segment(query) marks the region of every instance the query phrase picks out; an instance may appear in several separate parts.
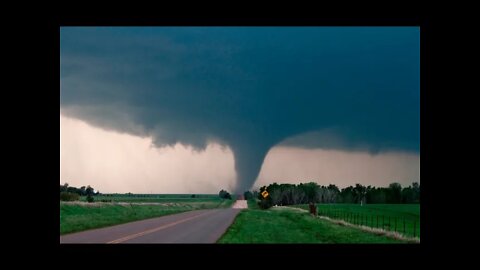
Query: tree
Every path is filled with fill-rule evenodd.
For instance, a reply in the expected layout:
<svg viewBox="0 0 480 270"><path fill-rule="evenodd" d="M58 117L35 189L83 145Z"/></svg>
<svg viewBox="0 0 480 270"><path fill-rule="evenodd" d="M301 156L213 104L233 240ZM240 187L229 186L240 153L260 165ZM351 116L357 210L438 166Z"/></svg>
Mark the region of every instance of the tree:
<svg viewBox="0 0 480 270"><path fill-rule="evenodd" d="M342 189L340 195L342 204L343 203L354 203L354 195L353 188L354 187L350 186L346 188L344 188Z"/></svg>
<svg viewBox="0 0 480 270"><path fill-rule="evenodd" d="M252 196L261 200L265 200L261 195L262 191L267 190L269 194L268 199L263 202L261 208L268 208L270 203L283 205L302 204L313 202L330 203L334 203L338 202L345 203L370 203L374 204L397 203L419 203L420 199L420 185L416 182L406 188L402 188L399 183L393 183L386 187L381 187L377 188L370 185L364 186L358 183L353 186L349 186L340 190L336 185L330 184L327 186L320 186L314 182L308 183L300 183L299 185L289 184L280 184L274 183L260 188L260 192L256 190L253 191ZM245 197L248 197L247 192L245 192Z"/></svg>
<svg viewBox="0 0 480 270"><path fill-rule="evenodd" d="M387 195L387 203L401 203L401 196L402 188L400 184L396 182L389 184Z"/></svg>
<svg viewBox="0 0 480 270"><path fill-rule="evenodd" d="M92 195L94 194L94 190L89 184L85 190L85 193L88 197L88 195Z"/></svg>
<svg viewBox="0 0 480 270"><path fill-rule="evenodd" d="M363 203L365 198L366 192L366 187L362 185L357 183L353 189L353 198L355 203Z"/></svg>
<svg viewBox="0 0 480 270"><path fill-rule="evenodd" d="M226 191L222 189L219 193L219 197L223 199L231 199L231 197L230 193L229 193Z"/></svg>
<svg viewBox="0 0 480 270"><path fill-rule="evenodd" d="M370 190L370 196L369 203L383 204L387 203L387 188L374 188Z"/></svg>
<svg viewBox="0 0 480 270"><path fill-rule="evenodd" d="M86 200L90 203L94 201L93 194L94 196L94 189L89 185L88 185L85 191L86 191L87 196Z"/></svg>
<svg viewBox="0 0 480 270"><path fill-rule="evenodd" d="M340 191L337 186L333 184L330 184L326 187L322 187L324 191L323 192L323 202L328 203L333 203L337 202L340 192Z"/></svg>
<svg viewBox="0 0 480 270"><path fill-rule="evenodd" d="M327 191L326 187L322 186L317 190L317 192L316 197L318 198L318 202L321 203L325 203L325 199L326 195L325 197Z"/></svg>
<svg viewBox="0 0 480 270"><path fill-rule="evenodd" d="M278 188L273 190L269 193L269 195L272 199L272 203L275 205L283 204L281 203L283 198L283 192Z"/></svg>
<svg viewBox="0 0 480 270"><path fill-rule="evenodd" d="M289 205L293 204L293 194L295 187L295 185L291 184L281 184L280 187L281 192L282 190L283 196L281 204L284 205Z"/></svg>
<svg viewBox="0 0 480 270"><path fill-rule="evenodd" d="M67 192L68 190L68 188L69 184L67 183L63 184L65 185L60 185L60 192Z"/></svg>
<svg viewBox="0 0 480 270"><path fill-rule="evenodd" d="M87 195L86 192L86 188L87 187L83 186L81 187L80 188L80 195L82 196L86 196Z"/></svg>
<svg viewBox="0 0 480 270"><path fill-rule="evenodd" d="M66 191L71 193L75 193L79 194L79 192L77 188L76 187L68 186L66 190Z"/></svg>
<svg viewBox="0 0 480 270"><path fill-rule="evenodd" d="M300 188L298 187L294 187L293 190L292 194L293 204L299 204L303 203L306 197L306 195L304 191Z"/></svg>
<svg viewBox="0 0 480 270"><path fill-rule="evenodd" d="M412 183L412 188L414 195L414 201L412 202L416 203L420 203L420 184L416 182Z"/></svg>
<svg viewBox="0 0 480 270"><path fill-rule="evenodd" d="M313 202L315 203L319 201L319 193L320 187L317 183L313 182L309 182L309 183L302 185L301 183L300 185L305 193L306 199L309 202Z"/></svg>
<svg viewBox="0 0 480 270"><path fill-rule="evenodd" d="M420 187L418 183L417 182L413 182L412 185L402 189L401 194L401 202L410 204L413 203L419 203L419 196L420 190L419 192Z"/></svg>
<svg viewBox="0 0 480 270"><path fill-rule="evenodd" d="M410 187L403 188L401 192L401 197L402 203L413 203L414 199L415 201L413 189L409 186Z"/></svg>
<svg viewBox="0 0 480 270"><path fill-rule="evenodd" d="M373 197L375 193L375 187L373 187L369 185L366 190L365 199L366 203L373 203L374 197Z"/></svg>

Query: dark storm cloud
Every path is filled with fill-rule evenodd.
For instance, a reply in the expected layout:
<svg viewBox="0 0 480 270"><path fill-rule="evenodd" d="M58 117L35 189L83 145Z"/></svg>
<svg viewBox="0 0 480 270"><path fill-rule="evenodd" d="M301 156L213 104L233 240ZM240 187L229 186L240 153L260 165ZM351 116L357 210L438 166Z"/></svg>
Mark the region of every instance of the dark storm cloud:
<svg viewBox="0 0 480 270"><path fill-rule="evenodd" d="M170 145L179 142L203 149L209 141L216 141L230 146L234 153L239 191L250 188L258 174L264 158L270 148L279 143L310 148L316 147L346 149L361 148L371 152L393 149L419 152L419 97L419 29L411 27L350 28L286 27L203 28L199 27L183 28L157 27L153 28L61 28L61 110L63 114L82 119L101 128L143 136L152 136L157 146Z"/></svg>

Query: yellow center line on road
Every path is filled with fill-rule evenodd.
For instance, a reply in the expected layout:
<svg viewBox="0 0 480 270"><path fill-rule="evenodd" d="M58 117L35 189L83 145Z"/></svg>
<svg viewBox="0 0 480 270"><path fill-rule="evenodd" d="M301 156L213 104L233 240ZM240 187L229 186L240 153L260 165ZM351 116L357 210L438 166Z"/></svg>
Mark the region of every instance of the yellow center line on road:
<svg viewBox="0 0 480 270"><path fill-rule="evenodd" d="M205 213L204 213L191 217L181 220L171 223L155 228L138 233L130 235L111 241L107 242L107 244L114 244L124 242L128 240L142 236L148 234L164 229L180 224L207 214L210 214L217 211L210 211Z"/></svg>

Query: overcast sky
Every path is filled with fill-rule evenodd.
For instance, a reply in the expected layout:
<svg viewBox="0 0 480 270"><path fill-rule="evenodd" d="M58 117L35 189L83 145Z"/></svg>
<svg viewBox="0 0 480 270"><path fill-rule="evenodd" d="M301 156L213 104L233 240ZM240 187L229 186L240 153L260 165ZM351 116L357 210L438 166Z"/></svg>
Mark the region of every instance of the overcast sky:
<svg viewBox="0 0 480 270"><path fill-rule="evenodd" d="M358 183L381 186L396 181L406 185L419 180L420 100L419 77L419 29L415 27L162 27L95 28L61 27L60 40L61 181L78 186L90 184L103 192L186 193L216 193L222 188L240 191L275 181L284 182L316 181L320 184L332 183L342 186Z"/></svg>

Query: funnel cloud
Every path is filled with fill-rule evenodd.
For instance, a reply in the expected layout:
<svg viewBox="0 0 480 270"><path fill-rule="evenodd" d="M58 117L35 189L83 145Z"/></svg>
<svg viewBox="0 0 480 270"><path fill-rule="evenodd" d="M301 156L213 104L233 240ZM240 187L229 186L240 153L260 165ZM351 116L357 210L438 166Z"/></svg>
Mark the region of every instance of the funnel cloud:
<svg viewBox="0 0 480 270"><path fill-rule="evenodd" d="M60 33L60 114L83 120L96 127L153 139L155 146L160 147L179 143L192 146L196 151L203 151L210 141L230 147L234 155L237 184L235 193L250 189L255 182L268 151L276 145L331 149L354 150L360 149L374 154L393 149L418 153L420 136L420 33L418 27L62 27Z"/></svg>

